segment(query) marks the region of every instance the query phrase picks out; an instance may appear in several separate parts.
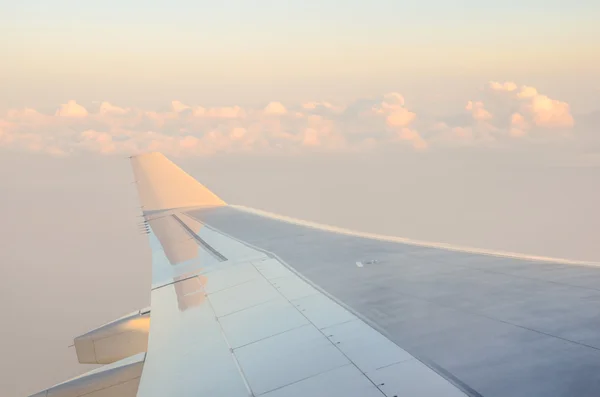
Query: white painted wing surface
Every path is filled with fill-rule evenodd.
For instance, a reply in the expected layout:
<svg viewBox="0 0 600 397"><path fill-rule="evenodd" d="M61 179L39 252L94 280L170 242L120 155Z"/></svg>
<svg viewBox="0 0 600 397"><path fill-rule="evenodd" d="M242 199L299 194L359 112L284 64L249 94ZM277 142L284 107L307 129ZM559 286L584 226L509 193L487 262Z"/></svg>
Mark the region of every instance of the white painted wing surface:
<svg viewBox="0 0 600 397"><path fill-rule="evenodd" d="M149 231L152 259L151 324L147 353L137 395L141 397L186 396L361 396L464 396L463 392L320 291L271 254L230 237L186 214L189 209L226 206L224 202L158 153L132 157L133 166L141 202L149 204L144 212Z"/></svg>
<svg viewBox="0 0 600 397"><path fill-rule="evenodd" d="M34 396L58 397L211 396L414 396L559 397L569 395L596 397L600 388L600 316L600 264L459 247L351 231L227 204L158 152L131 158L133 167L152 254L151 309L139 310L75 338L74 346L80 363L105 363L103 367L40 392Z"/></svg>

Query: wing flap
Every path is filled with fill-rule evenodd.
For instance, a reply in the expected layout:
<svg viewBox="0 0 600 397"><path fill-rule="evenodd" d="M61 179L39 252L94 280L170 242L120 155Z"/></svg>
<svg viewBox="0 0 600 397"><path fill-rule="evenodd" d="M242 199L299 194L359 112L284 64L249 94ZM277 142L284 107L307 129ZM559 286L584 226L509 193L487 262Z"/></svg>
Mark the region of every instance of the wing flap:
<svg viewBox="0 0 600 397"><path fill-rule="evenodd" d="M135 397L137 392L141 374L144 363L145 353L141 353L125 359L101 367L52 387L36 394L31 397L130 397Z"/></svg>

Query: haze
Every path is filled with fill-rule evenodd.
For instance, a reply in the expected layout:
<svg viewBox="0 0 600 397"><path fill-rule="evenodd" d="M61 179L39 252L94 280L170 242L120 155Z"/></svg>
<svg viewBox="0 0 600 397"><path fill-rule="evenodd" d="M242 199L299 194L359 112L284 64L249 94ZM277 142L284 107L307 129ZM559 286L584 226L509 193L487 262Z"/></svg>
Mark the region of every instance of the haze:
<svg viewBox="0 0 600 397"><path fill-rule="evenodd" d="M357 230L467 246L600 262L598 239L600 188L600 25L600 6L591 1L449 2L430 0L408 5L396 1L180 2L176 7L166 2L30 2L0 2L0 49L5 56L0 66L0 295L4 318L0 346L0 389L7 397L27 395L90 369L76 362L71 338L149 303L150 257L145 235L138 234L139 208L127 155L160 150L228 202Z"/></svg>

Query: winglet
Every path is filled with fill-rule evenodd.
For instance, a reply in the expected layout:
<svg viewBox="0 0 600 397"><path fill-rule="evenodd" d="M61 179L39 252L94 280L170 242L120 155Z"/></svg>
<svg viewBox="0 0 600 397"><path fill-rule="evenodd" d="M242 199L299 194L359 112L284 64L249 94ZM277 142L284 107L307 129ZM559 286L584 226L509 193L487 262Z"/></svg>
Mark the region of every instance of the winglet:
<svg viewBox="0 0 600 397"><path fill-rule="evenodd" d="M206 206L224 206L225 202L168 159L161 153L154 152L131 157L131 162L143 211L145 212L187 207Z"/></svg>

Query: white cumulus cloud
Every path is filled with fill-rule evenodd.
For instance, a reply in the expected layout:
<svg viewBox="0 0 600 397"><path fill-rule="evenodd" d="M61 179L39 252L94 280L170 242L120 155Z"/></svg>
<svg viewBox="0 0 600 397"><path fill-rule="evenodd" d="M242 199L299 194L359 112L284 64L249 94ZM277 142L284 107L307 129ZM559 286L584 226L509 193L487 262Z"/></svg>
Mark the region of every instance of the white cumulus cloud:
<svg viewBox="0 0 600 397"><path fill-rule="evenodd" d="M222 153L261 153L270 151L296 153L307 151L327 151L331 152L388 149L423 151L432 147L469 146L490 145L501 142L532 142L550 136L561 138L573 133L574 120L569 104L541 93L534 87L508 82L489 82L480 97L467 102L462 114L452 120L430 118L411 109L403 95L397 92L390 92L377 98L360 99L344 105L319 100L285 105L278 101L271 101L265 107L219 106L207 107L173 100L166 111L118 106L105 100L96 111L89 111L73 99L60 105L54 114L46 114L29 107L8 110L0 115L0 149L27 152L42 152L59 156L87 152L103 154L134 154L147 151L158 150L174 156L207 156Z"/></svg>
<svg viewBox="0 0 600 397"><path fill-rule="evenodd" d="M54 115L61 117L74 117L76 118L81 117L85 117L88 115L88 111L82 106L78 104L74 100L70 100L65 104L61 104Z"/></svg>

